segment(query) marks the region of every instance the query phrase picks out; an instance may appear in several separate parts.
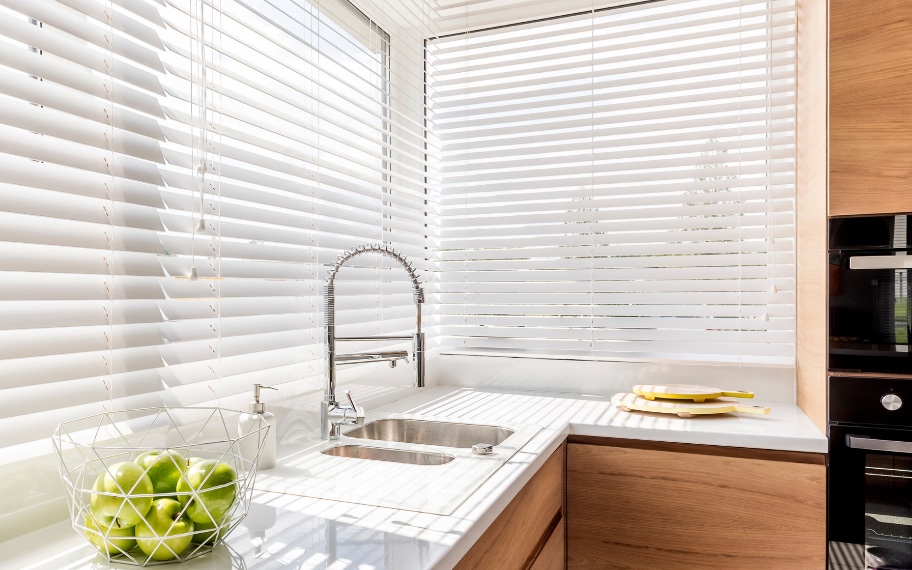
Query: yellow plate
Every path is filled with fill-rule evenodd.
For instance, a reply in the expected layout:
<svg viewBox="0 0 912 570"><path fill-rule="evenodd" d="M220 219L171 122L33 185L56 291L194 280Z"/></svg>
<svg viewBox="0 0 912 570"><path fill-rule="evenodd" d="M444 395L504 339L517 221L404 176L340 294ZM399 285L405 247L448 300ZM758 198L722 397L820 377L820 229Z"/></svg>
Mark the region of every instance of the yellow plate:
<svg viewBox="0 0 912 570"><path fill-rule="evenodd" d="M753 405L745 405L733 400L723 400L719 399L703 403L650 400L633 393L617 393L612 398L612 403L625 411L635 410L640 411L673 414L683 417L690 417L694 415L702 415L732 413L736 412L754 414L769 414L771 410L769 407Z"/></svg>
<svg viewBox="0 0 912 570"><path fill-rule="evenodd" d="M700 402L721 397L754 398L754 393L746 391L728 391L706 386L683 384L671 384L667 385L635 385L631 391L642 396L649 400L659 399L685 399Z"/></svg>

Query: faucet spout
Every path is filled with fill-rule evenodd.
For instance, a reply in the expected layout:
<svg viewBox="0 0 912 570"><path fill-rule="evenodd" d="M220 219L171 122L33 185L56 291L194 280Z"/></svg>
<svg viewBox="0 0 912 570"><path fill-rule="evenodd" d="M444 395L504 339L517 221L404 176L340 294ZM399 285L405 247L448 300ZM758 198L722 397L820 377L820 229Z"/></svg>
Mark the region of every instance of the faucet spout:
<svg viewBox="0 0 912 570"><path fill-rule="evenodd" d="M372 362L378 362L387 361L394 365L399 360L404 360L408 362L409 355L408 351L384 351L368 353L362 353L336 356L336 362L337 366L348 364L352 364Z"/></svg>
<svg viewBox="0 0 912 570"><path fill-rule="evenodd" d="M358 246L342 253L328 273L324 288L324 314L326 339L326 373L327 381L323 406L323 425L324 439L328 439L327 432L331 435L335 432L327 427L328 411L340 408L336 396L336 369L338 365L387 361L393 367L399 359L407 361L411 357L414 373L414 386L425 387L425 336L422 330L422 307L425 301L424 294L419 278L411 263L398 251L387 245L379 244L368 244ZM350 260L360 255L368 253L381 254L392 258L398 262L407 273L411 282L413 297L416 308L416 322L415 333L411 336L412 344L411 354L407 351L384 351L345 355L337 355L335 347L336 340L362 340L366 341L405 340L410 337L392 337L386 336L337 338L335 332L335 298L334 283L340 269Z"/></svg>

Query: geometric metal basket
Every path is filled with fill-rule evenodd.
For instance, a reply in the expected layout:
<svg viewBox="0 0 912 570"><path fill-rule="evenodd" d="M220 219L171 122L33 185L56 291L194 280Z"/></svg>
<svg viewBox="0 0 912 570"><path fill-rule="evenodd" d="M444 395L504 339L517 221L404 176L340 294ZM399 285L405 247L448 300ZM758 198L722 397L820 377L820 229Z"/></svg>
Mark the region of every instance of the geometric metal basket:
<svg viewBox="0 0 912 570"><path fill-rule="evenodd" d="M248 433L238 434L240 412L219 408L174 408L162 407L103 413L60 424L52 437L60 462L60 473L65 489L73 528L93 543L107 561L144 566L189 560L204 555L223 542L248 513L253 491L258 457L270 425L261 417ZM227 464L237 474L233 481L217 484L205 478L194 489L185 470L178 475L185 481L175 492L166 495L154 493L142 481L126 488L115 480L113 473L121 462L132 462L148 451L167 451L179 453L168 460L198 458ZM164 498L176 500L181 508L169 503L177 512L172 519L186 522L192 513L198 521L182 529L176 524L158 533L152 524L140 529L147 515L152 515L151 502ZM93 509L93 496L97 503L116 509L115 515L105 510L106 519L100 514L101 508ZM151 468L120 467L141 474L138 478L148 477ZM100 476L107 473L113 488L98 487ZM206 508L219 493L222 499L219 510ZM143 550L130 535L143 532ZM110 527L105 525L111 516L116 517ZM120 520L126 521L122 529L115 528ZM143 521L136 526L130 525L135 520Z"/></svg>

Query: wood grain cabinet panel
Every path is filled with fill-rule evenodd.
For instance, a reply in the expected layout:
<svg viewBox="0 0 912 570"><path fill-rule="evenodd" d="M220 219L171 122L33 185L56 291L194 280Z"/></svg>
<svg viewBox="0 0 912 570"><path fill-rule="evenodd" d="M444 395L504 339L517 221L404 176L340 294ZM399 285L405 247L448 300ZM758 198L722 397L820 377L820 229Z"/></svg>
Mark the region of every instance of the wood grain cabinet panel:
<svg viewBox="0 0 912 570"><path fill-rule="evenodd" d="M797 404L822 432L826 433L827 419L827 355L828 343L826 325L827 303L827 180L828 176L827 145L827 63L828 42L827 0L797 0L796 77L796 278L796 315L797 319L796 350Z"/></svg>
<svg viewBox="0 0 912 570"><path fill-rule="evenodd" d="M874 214L912 212L912 64L912 3L908 0L830 0L829 89L829 141L830 146L829 215Z"/></svg>
<svg viewBox="0 0 912 570"><path fill-rule="evenodd" d="M530 570L563 570L565 567L565 521L562 517L560 521L554 530L535 560Z"/></svg>
<svg viewBox="0 0 912 570"><path fill-rule="evenodd" d="M563 444L546 462L492 524L471 549L456 566L456 570L528 570L536 564L541 553L553 558L555 548L560 550L560 566L556 567L543 559L541 569L550 570L564 567L564 531L558 534L559 544L552 544L550 539L554 538L554 532L562 522L564 478L564 462L565 448Z"/></svg>
<svg viewBox="0 0 912 570"><path fill-rule="evenodd" d="M570 443L567 455L567 487L568 569L712 569L727 570L769 568L778 570L825 569L825 467L821 455L805 454L816 458L816 463L802 463L724 455L725 448L711 448L719 454L705 455L693 451L693 444L686 453L661 450Z"/></svg>

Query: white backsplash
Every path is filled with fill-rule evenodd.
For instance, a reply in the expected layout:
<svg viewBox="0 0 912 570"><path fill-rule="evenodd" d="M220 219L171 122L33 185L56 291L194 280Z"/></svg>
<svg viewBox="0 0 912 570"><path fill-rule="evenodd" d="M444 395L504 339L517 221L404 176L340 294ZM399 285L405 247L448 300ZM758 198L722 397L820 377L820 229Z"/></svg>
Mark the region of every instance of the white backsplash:
<svg viewBox="0 0 912 570"><path fill-rule="evenodd" d="M795 404L796 400L795 372L793 368L720 365L692 365L676 363L615 362L459 355L440 355L428 360L428 375L439 385L566 392L606 396L629 390L635 384L663 384L684 383L706 385L729 390L745 390L755 392L758 402Z"/></svg>

